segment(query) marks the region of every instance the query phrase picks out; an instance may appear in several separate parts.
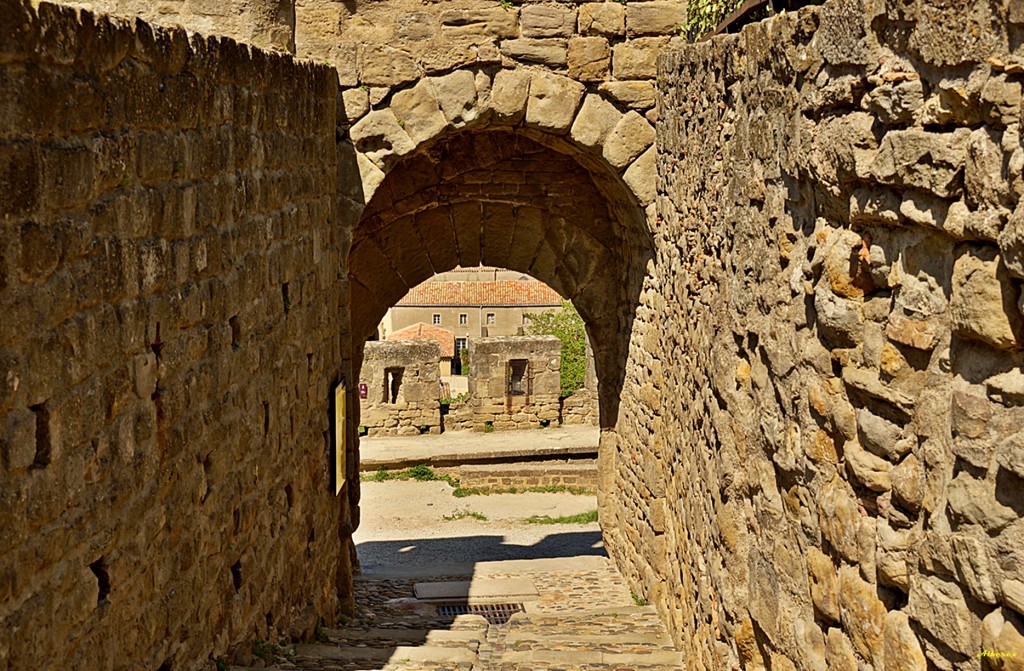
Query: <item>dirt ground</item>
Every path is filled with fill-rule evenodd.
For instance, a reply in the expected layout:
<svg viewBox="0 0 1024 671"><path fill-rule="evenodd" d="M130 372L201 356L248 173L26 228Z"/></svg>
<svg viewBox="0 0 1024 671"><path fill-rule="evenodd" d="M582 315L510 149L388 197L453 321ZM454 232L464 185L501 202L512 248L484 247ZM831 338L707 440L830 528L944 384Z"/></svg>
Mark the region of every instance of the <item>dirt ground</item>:
<svg viewBox="0 0 1024 671"><path fill-rule="evenodd" d="M363 573L415 571L429 572L445 565L469 565L483 561L568 557L582 555L604 555L598 524L531 524L523 521L530 516L562 517L597 509L596 496L561 493L532 493L477 495L461 498L452 497L452 487L444 482L387 481L361 483L361 524L354 536ZM482 521L464 513L476 513L488 518Z"/></svg>

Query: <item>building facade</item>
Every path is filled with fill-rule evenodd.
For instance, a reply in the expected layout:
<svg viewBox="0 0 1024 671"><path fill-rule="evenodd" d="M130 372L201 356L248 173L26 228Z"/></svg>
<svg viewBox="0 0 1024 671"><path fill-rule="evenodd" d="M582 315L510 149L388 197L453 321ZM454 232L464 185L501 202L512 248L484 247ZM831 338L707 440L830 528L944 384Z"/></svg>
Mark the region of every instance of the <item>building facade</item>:
<svg viewBox="0 0 1024 671"><path fill-rule="evenodd" d="M386 314L378 329L378 338L391 340L391 334L420 323L450 331L455 335L455 355L452 361L452 374L460 374L460 352L468 348L468 338L524 335L529 315L561 309L561 297L547 285L523 274L496 268L478 268L460 269L439 275L415 287Z"/></svg>

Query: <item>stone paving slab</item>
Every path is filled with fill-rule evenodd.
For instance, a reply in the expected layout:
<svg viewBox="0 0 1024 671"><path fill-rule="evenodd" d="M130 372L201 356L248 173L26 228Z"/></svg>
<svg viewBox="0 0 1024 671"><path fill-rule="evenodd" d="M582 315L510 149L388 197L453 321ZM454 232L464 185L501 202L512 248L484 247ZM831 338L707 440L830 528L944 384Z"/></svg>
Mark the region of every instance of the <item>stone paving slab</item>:
<svg viewBox="0 0 1024 671"><path fill-rule="evenodd" d="M336 660L340 661L357 660L380 660L443 663L473 663L477 661L477 654L469 649L427 645L419 646L400 646L381 648L345 647L319 644L300 644L293 646L296 658L308 657L323 660Z"/></svg>
<svg viewBox="0 0 1024 671"><path fill-rule="evenodd" d="M414 584L414 594L419 600L427 602L492 602L498 600L519 601L527 599L534 600L539 596L533 581L528 578L508 578L504 579L475 579L470 581L422 582Z"/></svg>
<svg viewBox="0 0 1024 671"><path fill-rule="evenodd" d="M488 625L480 616L460 615L453 621L423 615L432 608L414 597L418 578L361 576L355 581L356 599L360 609L357 627L350 621L342 628L323 630L329 641L352 647L383 647L390 652L373 660L326 658L297 655L278 668L308 671L495 671L618 671L681 671L684 666L653 606L636 606L622 577L606 557L582 557L479 563L466 572L431 577L438 590L452 593L470 582L500 580L525 581L534 586L539 598L529 604L528 612L516 614L504 625ZM421 640L426 644L418 652L400 657L395 651L408 649ZM449 659L437 652L458 650L460 645L469 656ZM319 648L299 648L308 654Z"/></svg>

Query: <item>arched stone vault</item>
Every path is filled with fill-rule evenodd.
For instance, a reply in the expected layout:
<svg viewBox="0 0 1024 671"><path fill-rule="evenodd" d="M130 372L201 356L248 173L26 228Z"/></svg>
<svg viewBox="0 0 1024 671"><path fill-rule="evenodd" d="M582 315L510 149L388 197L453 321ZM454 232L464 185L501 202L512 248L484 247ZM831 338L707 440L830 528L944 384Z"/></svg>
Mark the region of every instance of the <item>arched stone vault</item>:
<svg viewBox="0 0 1024 671"><path fill-rule="evenodd" d="M366 115L349 129L367 201L353 234L349 266L355 370L363 344L385 313L413 286L454 266L484 264L510 268L539 278L574 303L585 321L594 346L601 401L602 426L614 426L627 353L630 328L651 247L644 208L653 197L653 131L637 113L623 114L573 80L546 72L523 70L458 70L447 75L422 79L415 86L392 93L390 104Z"/></svg>

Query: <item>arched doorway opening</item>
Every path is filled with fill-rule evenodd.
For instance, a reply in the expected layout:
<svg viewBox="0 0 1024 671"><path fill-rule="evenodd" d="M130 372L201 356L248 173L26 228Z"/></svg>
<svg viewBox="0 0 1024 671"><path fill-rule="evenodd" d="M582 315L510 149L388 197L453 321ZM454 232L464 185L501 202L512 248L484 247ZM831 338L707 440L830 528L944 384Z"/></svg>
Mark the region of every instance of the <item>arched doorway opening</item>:
<svg viewBox="0 0 1024 671"><path fill-rule="evenodd" d="M370 199L354 232L349 265L352 311L353 363L357 374L364 341L373 334L384 313L412 288L435 274L460 266L490 265L519 271L543 281L578 307L594 349L603 429L614 428L633 317L651 248L643 210L617 174L604 168L599 156L583 154L563 138L521 128L461 133L441 138L397 163Z"/></svg>
<svg viewBox="0 0 1024 671"><path fill-rule="evenodd" d="M451 130L395 160L367 203L353 232L349 263L353 379L359 379L365 343L375 332L384 314L415 286L434 275L461 266L489 265L522 272L542 281L574 304L584 320L594 355L602 435L613 433L618 417L619 398L626 369L632 326L652 249L651 234L644 208L616 170L598 152L581 149L566 137L531 128L506 127ZM350 493L354 525L358 524L358 482ZM350 416L358 417L358 399L351 399Z"/></svg>

